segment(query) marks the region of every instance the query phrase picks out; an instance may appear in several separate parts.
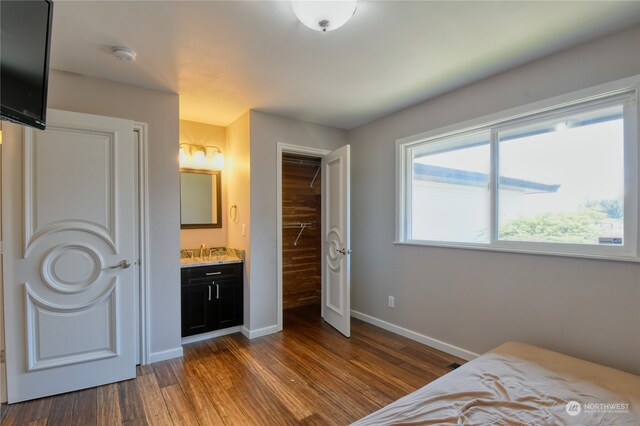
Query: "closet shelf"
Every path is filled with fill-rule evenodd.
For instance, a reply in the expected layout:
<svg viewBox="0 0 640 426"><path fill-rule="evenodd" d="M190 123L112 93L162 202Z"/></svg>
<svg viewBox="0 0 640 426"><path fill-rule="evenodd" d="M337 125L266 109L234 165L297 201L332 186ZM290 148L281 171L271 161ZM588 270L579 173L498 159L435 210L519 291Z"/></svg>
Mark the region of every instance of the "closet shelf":
<svg viewBox="0 0 640 426"><path fill-rule="evenodd" d="M321 163L319 161L296 159L283 158L282 160L284 164L285 163L295 165L313 167L319 167Z"/></svg>
<svg viewBox="0 0 640 426"><path fill-rule="evenodd" d="M305 228L309 228L315 225L315 223L313 222L287 222L283 223L283 228L300 228L304 226Z"/></svg>

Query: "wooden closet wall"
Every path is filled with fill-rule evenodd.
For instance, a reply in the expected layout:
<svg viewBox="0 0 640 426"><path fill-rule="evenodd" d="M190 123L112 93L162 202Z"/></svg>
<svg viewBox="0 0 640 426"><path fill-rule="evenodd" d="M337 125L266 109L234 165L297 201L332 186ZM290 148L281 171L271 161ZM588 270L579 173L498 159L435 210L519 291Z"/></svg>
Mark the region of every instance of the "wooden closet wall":
<svg viewBox="0 0 640 426"><path fill-rule="evenodd" d="M283 309L310 304L320 304L321 290L321 191L320 160L290 155L283 156L282 175L283 265ZM286 160L302 160L305 164L292 164ZM309 225L300 233L302 223ZM313 161L317 161L317 167L308 164ZM298 238L297 245L293 244Z"/></svg>

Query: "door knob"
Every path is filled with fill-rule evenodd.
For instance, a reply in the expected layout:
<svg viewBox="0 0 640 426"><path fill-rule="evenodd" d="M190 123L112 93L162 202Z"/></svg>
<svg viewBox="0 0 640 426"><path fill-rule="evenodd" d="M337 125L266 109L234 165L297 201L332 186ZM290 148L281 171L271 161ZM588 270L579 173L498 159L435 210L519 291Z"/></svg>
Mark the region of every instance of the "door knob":
<svg viewBox="0 0 640 426"><path fill-rule="evenodd" d="M131 265L131 263L126 259L125 259L116 265L109 267L109 269L115 269L119 268L124 269L128 269Z"/></svg>

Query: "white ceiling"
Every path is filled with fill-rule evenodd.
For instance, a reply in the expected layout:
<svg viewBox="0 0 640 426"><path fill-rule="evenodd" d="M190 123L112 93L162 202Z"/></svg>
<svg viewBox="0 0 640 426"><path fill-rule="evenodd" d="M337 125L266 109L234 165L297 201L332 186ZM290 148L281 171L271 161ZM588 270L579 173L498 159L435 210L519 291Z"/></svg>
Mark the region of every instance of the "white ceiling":
<svg viewBox="0 0 640 426"><path fill-rule="evenodd" d="M594 1L448 1L360 1L354 17L343 28L327 33L312 31L298 22L288 1L59 1L55 2L51 60L52 68L178 93L180 97L180 118L226 126L249 108L347 129L366 123L394 111L504 70L588 40L640 24L640 2ZM134 63L120 62L111 55L110 46L125 45L135 50L139 56Z"/></svg>

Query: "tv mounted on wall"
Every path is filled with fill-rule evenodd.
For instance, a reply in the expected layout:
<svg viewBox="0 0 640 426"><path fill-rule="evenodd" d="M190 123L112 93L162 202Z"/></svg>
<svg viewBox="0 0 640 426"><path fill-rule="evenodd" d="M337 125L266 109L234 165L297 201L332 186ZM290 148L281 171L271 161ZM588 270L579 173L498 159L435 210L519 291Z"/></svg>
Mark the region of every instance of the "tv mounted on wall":
<svg viewBox="0 0 640 426"><path fill-rule="evenodd" d="M25 1L3 0L0 3L0 117L22 124L41 129L45 129L46 121L50 44L53 10L52 0L37 0Z"/></svg>

